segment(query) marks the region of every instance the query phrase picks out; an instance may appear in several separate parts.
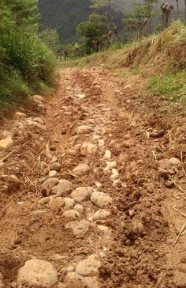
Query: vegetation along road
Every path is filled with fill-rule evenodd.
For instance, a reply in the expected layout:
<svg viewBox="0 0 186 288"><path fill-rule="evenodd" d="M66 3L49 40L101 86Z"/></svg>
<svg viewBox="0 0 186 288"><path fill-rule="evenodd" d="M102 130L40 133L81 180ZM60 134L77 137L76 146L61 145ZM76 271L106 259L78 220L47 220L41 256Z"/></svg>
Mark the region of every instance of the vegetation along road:
<svg viewBox="0 0 186 288"><path fill-rule="evenodd" d="M39 34L36 1L12 1L2 0L0 13L3 20L0 24L0 68L0 261L0 288L186 288L186 194L185 159L186 155L185 134L186 123L184 105L186 90L185 82L186 76L186 29L182 21L177 21L161 29L158 33L150 35L135 34L132 42L124 46L116 31L108 38L114 42L107 47L108 37L104 39L105 46L99 46L97 42L86 42L80 48L87 48L85 57L73 56L68 48L66 60L59 63L56 59L55 53L51 52L44 36ZM84 31L84 24L79 24L79 30Z"/></svg>

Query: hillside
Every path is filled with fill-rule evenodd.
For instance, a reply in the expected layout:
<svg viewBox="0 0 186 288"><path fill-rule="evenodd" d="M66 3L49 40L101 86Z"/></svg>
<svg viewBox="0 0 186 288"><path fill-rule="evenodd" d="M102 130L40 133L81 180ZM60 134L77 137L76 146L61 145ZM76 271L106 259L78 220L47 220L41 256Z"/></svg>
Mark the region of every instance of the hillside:
<svg viewBox="0 0 186 288"><path fill-rule="evenodd" d="M99 52L75 62L68 60L59 65L56 89L53 95L32 95L27 106L11 113L11 119L2 118L0 129L0 288L6 288L47 288L186 288L186 258L183 252L186 251L186 209L185 200L186 176L185 116L182 103L186 94L185 78L186 58L186 27L178 21L158 35L152 36L127 45L121 49ZM24 58L25 64L30 52Z"/></svg>
<svg viewBox="0 0 186 288"><path fill-rule="evenodd" d="M68 43L77 40L76 29L77 24L81 22L86 20L91 11L89 7L91 1L89 0L39 0L39 11L42 17L42 25L44 29L48 28L49 29L56 29L60 37L60 40L64 43ZM131 3L135 1L131 0L116 0L112 2L112 7L117 10L113 14L113 21L118 27L120 31L123 27L124 23L123 25L122 19L124 18L124 13L129 10L133 9ZM184 1L180 2L180 14L183 15L184 13ZM173 12L173 17L176 18L176 8ZM173 0L168 1L176 6L175 1ZM160 5L163 1L160 1L156 6Z"/></svg>
<svg viewBox="0 0 186 288"><path fill-rule="evenodd" d="M39 12L41 13L42 19L42 25L45 30L47 28L52 29L56 29L60 37L60 40L64 43L68 43L77 40L76 30L76 26L82 21L86 21L92 10L89 7L92 1L86 0L62 0L64 1L56 0L39 0L38 4L39 8ZM113 22L117 25L119 29L123 29L123 24L122 20L125 15L120 11L113 11Z"/></svg>

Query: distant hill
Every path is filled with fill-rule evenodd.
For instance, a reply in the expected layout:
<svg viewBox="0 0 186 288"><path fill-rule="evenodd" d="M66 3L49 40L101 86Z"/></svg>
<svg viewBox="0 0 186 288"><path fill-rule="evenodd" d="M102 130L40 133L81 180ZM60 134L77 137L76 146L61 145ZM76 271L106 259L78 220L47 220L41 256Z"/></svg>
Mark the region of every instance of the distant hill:
<svg viewBox="0 0 186 288"><path fill-rule="evenodd" d="M77 40L76 27L79 23L88 19L88 17L92 11L89 7L92 3L88 0L39 0L38 7L42 17L42 25L44 29L48 28L52 29L55 28L60 36L60 40L64 43L68 43ZM120 11L113 12L114 17L113 22L117 25L119 29L123 29L123 24L122 19L124 18L124 14Z"/></svg>
<svg viewBox="0 0 186 288"><path fill-rule="evenodd" d="M90 5L90 0L39 0L38 7L42 17L42 25L44 29L48 28L51 29L55 28L60 36L60 40L65 44L73 41L77 41L76 26L81 22L86 20L91 12ZM122 19L125 17L123 13L132 9L131 3L135 1L131 0L113 0L112 6L118 11L113 13L113 21L118 27L120 31L123 27ZM184 13L184 0L180 1L180 12ZM173 3L176 7L176 0L169 0L169 2ZM176 10L175 8L174 13L174 18L175 16ZM160 3L164 2L162 0Z"/></svg>

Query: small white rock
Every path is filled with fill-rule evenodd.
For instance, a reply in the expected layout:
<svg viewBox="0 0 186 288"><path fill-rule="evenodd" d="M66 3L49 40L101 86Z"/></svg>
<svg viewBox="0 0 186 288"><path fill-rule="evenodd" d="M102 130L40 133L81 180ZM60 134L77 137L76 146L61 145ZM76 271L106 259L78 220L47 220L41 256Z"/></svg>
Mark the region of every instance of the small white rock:
<svg viewBox="0 0 186 288"><path fill-rule="evenodd" d="M76 272L82 276L85 277L90 276L94 276L98 274L99 270L97 270L101 267L101 263L98 259L98 256L96 255L91 255L86 259L81 261L76 267Z"/></svg>
<svg viewBox="0 0 186 288"><path fill-rule="evenodd" d="M79 164L78 166L73 169L73 173L78 176L83 176L87 175L90 169L90 167L86 164Z"/></svg>
<svg viewBox="0 0 186 288"><path fill-rule="evenodd" d="M74 207L75 210L78 211L81 215L84 211L84 207L82 205L78 204L77 203Z"/></svg>
<svg viewBox="0 0 186 288"><path fill-rule="evenodd" d="M55 194L57 198L58 197L64 197L66 196L72 191L73 187L72 183L70 181L64 180L59 180L59 181L58 185L52 188L52 194Z"/></svg>
<svg viewBox="0 0 186 288"><path fill-rule="evenodd" d="M73 210L68 210L63 213L63 217L67 219L68 220L73 220L71 221L76 220L80 217L80 216L79 212L75 210L71 209Z"/></svg>
<svg viewBox="0 0 186 288"><path fill-rule="evenodd" d="M94 190L90 187L80 187L76 188L71 194L71 197L77 202L82 202L90 199L91 194L93 191Z"/></svg>
<svg viewBox="0 0 186 288"><path fill-rule="evenodd" d="M95 220L103 220L110 216L111 213L108 211L104 209L101 209L97 211L93 214L92 219Z"/></svg>
<svg viewBox="0 0 186 288"><path fill-rule="evenodd" d="M112 204L112 198L108 195L102 192L98 192L96 191L92 193L91 196L91 200L93 204L101 208L105 208Z"/></svg>
<svg viewBox="0 0 186 288"><path fill-rule="evenodd" d="M73 199L67 197L63 198L64 202L64 204L65 208L70 209L68 208L73 208L75 204L75 201Z"/></svg>
<svg viewBox="0 0 186 288"><path fill-rule="evenodd" d="M17 280L17 284L20 285L26 286L31 288L37 286L37 287L46 288L50 288L57 283L57 272L55 268L54 268L52 264L44 260L32 259L33 260L28 260L23 267L19 269Z"/></svg>

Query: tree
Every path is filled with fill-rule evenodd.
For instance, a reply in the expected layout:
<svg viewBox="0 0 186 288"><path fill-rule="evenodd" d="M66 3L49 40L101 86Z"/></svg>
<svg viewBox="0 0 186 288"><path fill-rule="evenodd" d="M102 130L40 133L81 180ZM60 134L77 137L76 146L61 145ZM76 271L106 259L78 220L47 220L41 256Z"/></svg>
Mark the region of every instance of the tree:
<svg viewBox="0 0 186 288"><path fill-rule="evenodd" d="M176 0L177 12L177 20L179 17L179 0Z"/></svg>
<svg viewBox="0 0 186 288"><path fill-rule="evenodd" d="M104 9L106 12L107 26L108 32L110 29L112 17L111 8L111 0L91 0L93 4L93 5L89 6L93 9L99 12L100 12L101 9Z"/></svg>
<svg viewBox="0 0 186 288"><path fill-rule="evenodd" d="M40 33L40 37L50 50L54 52L56 54L58 53L60 48L59 35L57 33L55 29L51 29L49 30L45 30Z"/></svg>
<svg viewBox="0 0 186 288"><path fill-rule="evenodd" d="M145 0L142 2L133 2L132 4L135 8L134 7L134 11L126 13L125 17L123 21L128 24L128 27L132 27L131 31L135 31L139 37L141 35L144 35L145 31L145 28L149 29L149 33L152 33L152 24L153 16L154 18L157 14L157 10L154 8L154 4L158 2L158 0Z"/></svg>

